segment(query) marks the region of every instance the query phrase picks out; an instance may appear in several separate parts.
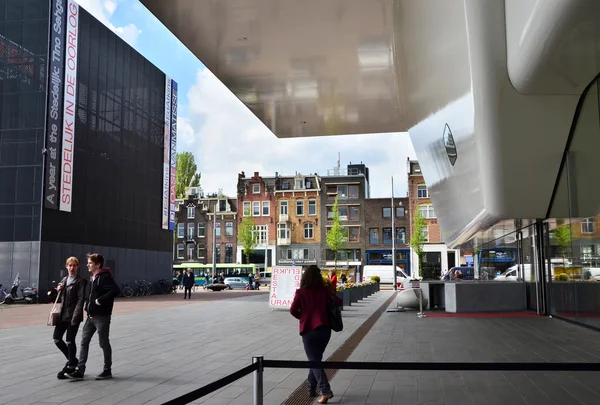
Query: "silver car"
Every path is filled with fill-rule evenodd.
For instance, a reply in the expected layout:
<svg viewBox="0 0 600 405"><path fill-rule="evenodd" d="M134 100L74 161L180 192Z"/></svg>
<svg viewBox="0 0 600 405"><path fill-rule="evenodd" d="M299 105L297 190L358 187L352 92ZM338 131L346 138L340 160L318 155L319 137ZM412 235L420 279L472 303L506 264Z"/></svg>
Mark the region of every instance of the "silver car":
<svg viewBox="0 0 600 405"><path fill-rule="evenodd" d="M228 289L246 289L247 284L248 280L247 278L235 277L228 277L224 279L224 284L227 285Z"/></svg>

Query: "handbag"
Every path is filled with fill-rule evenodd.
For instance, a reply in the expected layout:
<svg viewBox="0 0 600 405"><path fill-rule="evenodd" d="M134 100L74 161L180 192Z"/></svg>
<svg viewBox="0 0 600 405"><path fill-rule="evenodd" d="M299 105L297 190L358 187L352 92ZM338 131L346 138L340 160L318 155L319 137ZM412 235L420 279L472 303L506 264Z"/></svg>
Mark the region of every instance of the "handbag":
<svg viewBox="0 0 600 405"><path fill-rule="evenodd" d="M59 298L62 292L62 288L57 295L57 297L51 310L48 318L47 325L50 326L55 326L59 324L60 322L60 316L62 307L62 303L58 303Z"/></svg>
<svg viewBox="0 0 600 405"><path fill-rule="evenodd" d="M337 305L334 298L333 294L329 294L327 304L327 308L329 323L332 330L336 332L341 332L343 329L343 323L341 309Z"/></svg>

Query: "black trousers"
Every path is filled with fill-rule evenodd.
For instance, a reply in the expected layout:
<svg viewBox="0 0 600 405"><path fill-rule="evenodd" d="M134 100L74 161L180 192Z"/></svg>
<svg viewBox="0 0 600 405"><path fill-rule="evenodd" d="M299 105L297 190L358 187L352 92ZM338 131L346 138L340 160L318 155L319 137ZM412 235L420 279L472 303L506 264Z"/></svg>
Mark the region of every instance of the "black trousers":
<svg viewBox="0 0 600 405"><path fill-rule="evenodd" d="M193 287L187 287L186 285L184 292L184 298L185 300L186 296L190 298L191 300L191 288Z"/></svg>
<svg viewBox="0 0 600 405"><path fill-rule="evenodd" d="M68 366L74 369L77 365L77 360L76 355L77 349L75 341L78 332L79 324L73 325L69 322L60 322L54 327L53 338L54 342L59 349L65 356L68 362ZM66 331L66 342L62 339Z"/></svg>
<svg viewBox="0 0 600 405"><path fill-rule="evenodd" d="M329 342L331 335L331 329L328 327L319 327L311 331L307 332L302 335L302 339L305 352L309 361L318 362L322 362L323 354ZM322 368L312 368L309 370L308 381L308 388L309 392L316 392L317 385L323 395L331 393L331 390L326 373Z"/></svg>

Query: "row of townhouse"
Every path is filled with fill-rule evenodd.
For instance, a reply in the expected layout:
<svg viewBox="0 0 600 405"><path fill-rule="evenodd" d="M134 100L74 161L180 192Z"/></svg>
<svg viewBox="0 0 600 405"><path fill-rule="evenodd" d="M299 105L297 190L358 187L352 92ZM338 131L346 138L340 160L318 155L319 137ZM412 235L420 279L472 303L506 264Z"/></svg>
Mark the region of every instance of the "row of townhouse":
<svg viewBox="0 0 600 405"><path fill-rule="evenodd" d="M213 239L216 247L214 254L216 263L246 263L246 257L242 246L237 243L237 228L245 215L252 216L257 234L258 244L249 261L260 267L278 265L315 265L325 268L334 266L334 254L327 246L325 236L332 223L334 201L337 196L340 218L349 233L346 245L338 255L338 269L347 270L352 277L364 265L383 265L392 263L392 239L395 238L396 264L410 273L416 260L410 249L411 219L414 210L419 209L428 221L425 232L428 236L426 260L443 270L462 263L459 251L445 249L423 178L416 162L408 161L408 197L394 199L394 207L390 198L370 198L369 169L365 164L349 164L345 169L339 168L328 171L327 175L304 174L264 176L257 172L249 177L243 172L238 175L237 196L231 197L218 193L205 195L200 188L191 188L186 199L178 200L177 225L174 246L174 263L195 261L208 264L213 262Z"/></svg>

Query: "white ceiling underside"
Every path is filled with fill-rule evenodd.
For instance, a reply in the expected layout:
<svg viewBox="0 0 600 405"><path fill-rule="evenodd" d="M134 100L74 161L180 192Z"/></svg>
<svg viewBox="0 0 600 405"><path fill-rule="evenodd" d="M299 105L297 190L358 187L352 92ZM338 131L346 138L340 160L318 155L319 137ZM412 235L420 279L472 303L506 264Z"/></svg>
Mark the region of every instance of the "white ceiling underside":
<svg viewBox="0 0 600 405"><path fill-rule="evenodd" d="M600 0L139 0L249 108L279 138L409 131L445 235L456 245L504 220L515 218L543 218L547 209L578 96L600 69ZM455 166L448 165L441 137L446 123L452 128L459 153ZM529 193L529 198L514 198Z"/></svg>

